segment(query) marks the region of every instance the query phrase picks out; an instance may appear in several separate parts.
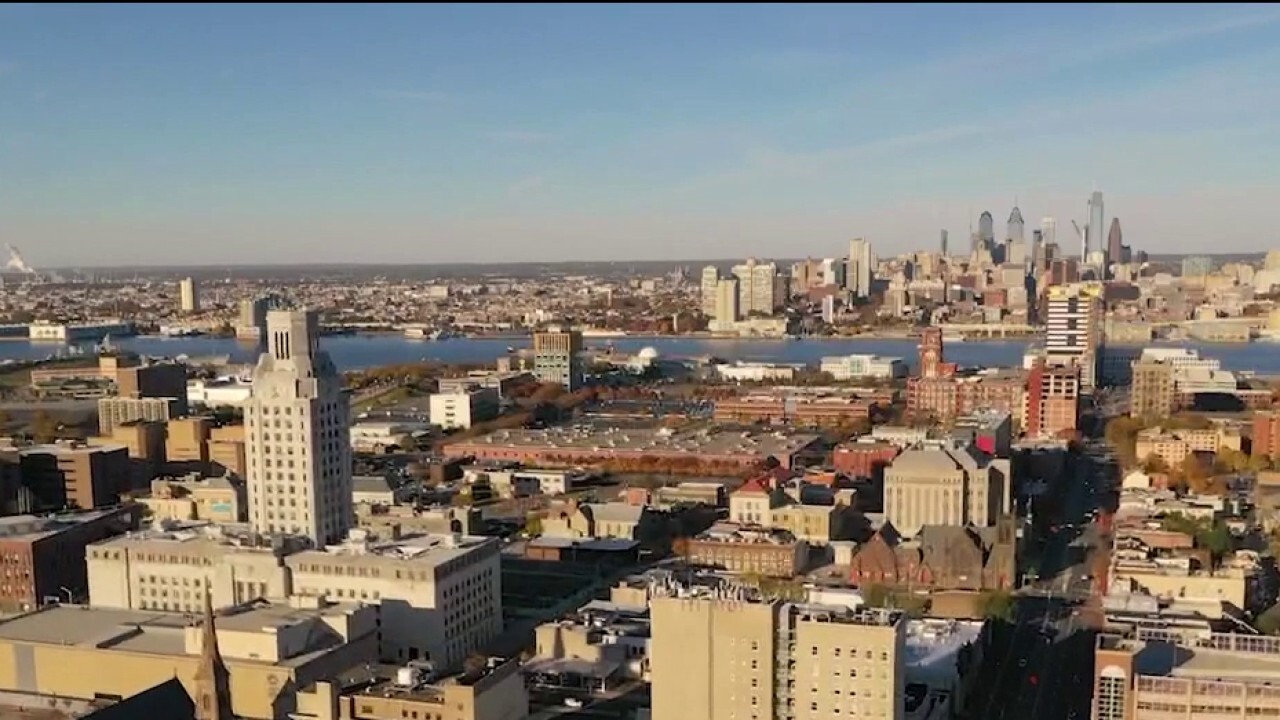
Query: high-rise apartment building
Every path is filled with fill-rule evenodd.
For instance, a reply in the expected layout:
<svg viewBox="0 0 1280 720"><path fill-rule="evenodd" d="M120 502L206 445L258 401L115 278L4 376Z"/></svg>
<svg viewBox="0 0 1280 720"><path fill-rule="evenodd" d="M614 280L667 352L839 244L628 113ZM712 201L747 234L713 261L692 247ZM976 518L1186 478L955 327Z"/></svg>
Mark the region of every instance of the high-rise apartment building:
<svg viewBox="0 0 1280 720"><path fill-rule="evenodd" d="M715 317L716 297L717 288L720 281L719 270L714 266L705 266L701 272L700 292L702 314L709 317Z"/></svg>
<svg viewBox="0 0 1280 720"><path fill-rule="evenodd" d="M727 278L719 281L715 295L715 305L713 313L714 319L721 325L738 321L741 316L739 301L740 297L737 278Z"/></svg>
<svg viewBox="0 0 1280 720"><path fill-rule="evenodd" d="M192 277L187 277L180 281L179 285L180 303L180 310L184 313L191 313L198 312L200 308L199 288L197 283Z"/></svg>
<svg viewBox="0 0 1280 720"><path fill-rule="evenodd" d="M785 300L789 280L780 283L778 279L787 277L780 274L775 263L762 263L753 258L749 258L746 263L734 266L731 272L737 280L739 295L739 312L743 316L753 313L771 315Z"/></svg>
<svg viewBox="0 0 1280 720"><path fill-rule="evenodd" d="M1258 411L1253 418L1253 428L1251 444L1251 454L1256 457L1280 458L1280 413L1272 411Z"/></svg>
<svg viewBox="0 0 1280 720"><path fill-rule="evenodd" d="M542 332L534 333L533 343L534 355L534 373L540 382L559 384L571 393L580 388L584 379L584 370L581 355L583 348L581 331L554 327Z"/></svg>
<svg viewBox="0 0 1280 720"><path fill-rule="evenodd" d="M239 304L239 315L236 330L237 337L244 339L257 339L261 341L265 336L267 315L269 311L283 308L285 303L278 297L274 295L242 299Z"/></svg>
<svg viewBox="0 0 1280 720"><path fill-rule="evenodd" d="M303 535L319 547L342 540L353 523L352 490L352 465L349 446L349 400L343 388L343 380L327 353L318 348L318 318L313 311L270 311L267 316L267 351L260 356L254 371L252 394L244 404L250 523L258 532Z"/></svg>
<svg viewBox="0 0 1280 720"><path fill-rule="evenodd" d="M873 276L873 259L871 245L869 241L863 238L857 238L851 241L847 277L847 288L858 298L866 298L870 296Z"/></svg>
<svg viewBox="0 0 1280 720"><path fill-rule="evenodd" d="M1143 357L1132 364L1131 396L1130 413L1133 417L1146 418L1163 418L1175 411L1177 402L1175 368L1172 363Z"/></svg>
<svg viewBox="0 0 1280 720"><path fill-rule="evenodd" d="M1103 287L1101 283L1090 282L1053 286L1048 289L1046 315L1046 356L1050 364L1072 364L1080 368L1081 389L1087 393L1095 387L1098 375L1099 353L1102 346L1103 304Z"/></svg>
<svg viewBox="0 0 1280 720"><path fill-rule="evenodd" d="M905 716L905 620L899 611L785 603L746 596L747 590L695 594L692 589L651 599L650 663L652 667L652 720L792 720L847 717L899 720Z"/></svg>
<svg viewBox="0 0 1280 720"><path fill-rule="evenodd" d="M948 232L945 228L940 231L940 253L945 258L948 254Z"/></svg>

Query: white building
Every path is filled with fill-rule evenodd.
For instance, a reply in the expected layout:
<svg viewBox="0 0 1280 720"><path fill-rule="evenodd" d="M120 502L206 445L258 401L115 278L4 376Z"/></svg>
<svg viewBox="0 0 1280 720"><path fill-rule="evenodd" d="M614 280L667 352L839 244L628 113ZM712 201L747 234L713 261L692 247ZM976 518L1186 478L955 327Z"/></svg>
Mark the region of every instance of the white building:
<svg viewBox="0 0 1280 720"><path fill-rule="evenodd" d="M739 314L744 315L754 312L770 315L785 301L785 292L780 292L778 278L781 277L775 263L761 263L752 257L744 264L734 266L732 271L738 282Z"/></svg>
<svg viewBox="0 0 1280 720"><path fill-rule="evenodd" d="M242 405L252 396L252 384L238 379L224 379L212 380L194 379L187 382L187 392L189 404L196 405L202 405L209 408L222 407L237 407Z"/></svg>
<svg viewBox="0 0 1280 720"><path fill-rule="evenodd" d="M267 314L267 351L260 356L254 374L252 395L245 405L245 425L250 524L261 533L287 533L307 536L318 546L341 540L353 523L351 487L352 463L348 441L349 400L343 389L343 380L326 352L318 350L318 318L313 312L277 310Z"/></svg>
<svg viewBox="0 0 1280 720"><path fill-rule="evenodd" d="M477 388L453 393L437 393L430 396L429 403L430 420L434 424L446 429L469 428L475 423L491 419L497 416L499 409L498 392L489 388Z"/></svg>
<svg viewBox="0 0 1280 720"><path fill-rule="evenodd" d="M783 364L753 363L740 361L732 364L719 364L714 366L716 373L721 379L742 382L779 381L790 381L794 379L797 370L800 366Z"/></svg>
<svg viewBox="0 0 1280 720"><path fill-rule="evenodd" d="M835 380L840 381L868 378L901 378L907 376L907 367L901 358L861 354L821 358L820 371L831 374Z"/></svg>
<svg viewBox="0 0 1280 720"><path fill-rule="evenodd" d="M390 446L403 446L407 439L428 433L431 427L426 423L401 420L362 420L350 426L349 439L351 448L358 452L380 452Z"/></svg>
<svg viewBox="0 0 1280 720"><path fill-rule="evenodd" d="M700 293L701 307L703 315L710 317L716 317L717 295L720 278L718 269L714 266L705 266L701 272Z"/></svg>
<svg viewBox="0 0 1280 720"><path fill-rule="evenodd" d="M91 603L97 607L199 612L207 588L217 608L264 598L271 600L297 595L329 598L339 602L361 602L380 606L378 629L379 656L385 661L431 660L443 668L458 666L470 651L477 650L501 631L501 604L498 542L492 538L423 534L392 540L376 540L365 530L354 530L345 543L309 550L290 543L244 535L233 536L219 527L190 525L171 530L155 529L103 541L86 548Z"/></svg>
<svg viewBox="0 0 1280 720"><path fill-rule="evenodd" d="M184 313L191 313L198 312L200 308L199 288L195 280L191 277L187 277L180 281L179 285L180 303L180 310Z"/></svg>
<svg viewBox="0 0 1280 720"><path fill-rule="evenodd" d="M1099 355L1103 342L1102 331L1103 319L1102 284L1094 282L1050 287L1047 295L1045 353L1050 364L1079 366L1081 373L1081 388L1086 391L1092 391L1099 376Z"/></svg>

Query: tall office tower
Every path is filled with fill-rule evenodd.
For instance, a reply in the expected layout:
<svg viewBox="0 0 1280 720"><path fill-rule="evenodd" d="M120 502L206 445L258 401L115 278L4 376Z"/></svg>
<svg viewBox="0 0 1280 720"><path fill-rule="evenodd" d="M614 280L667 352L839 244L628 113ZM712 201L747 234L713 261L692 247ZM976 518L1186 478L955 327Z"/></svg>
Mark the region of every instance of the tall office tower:
<svg viewBox="0 0 1280 720"><path fill-rule="evenodd" d="M1025 239L1025 224L1019 208L1016 205L1012 210L1007 223L1007 239L1017 242L1023 242Z"/></svg>
<svg viewBox="0 0 1280 720"><path fill-rule="evenodd" d="M945 228L940 231L940 251L942 256L946 257L948 254L948 232Z"/></svg>
<svg viewBox="0 0 1280 720"><path fill-rule="evenodd" d="M771 720L775 718L875 718L879 720L901 720L905 715L906 620L900 611L801 604L758 598L747 590L659 589L650 603L651 613L652 720Z"/></svg>
<svg viewBox="0 0 1280 720"><path fill-rule="evenodd" d="M318 317L313 311L270 311L267 316L267 351L260 356L254 371L251 396L244 404L250 523L258 532L304 535L318 547L341 541L353 523L352 490L352 465L348 433L350 409L342 378L327 353L318 349Z"/></svg>
<svg viewBox="0 0 1280 720"><path fill-rule="evenodd" d="M718 268L709 265L703 268L701 275L700 289L701 293L701 304L702 314L708 317L713 317L715 312L716 294L717 287L720 280Z"/></svg>
<svg viewBox="0 0 1280 720"><path fill-rule="evenodd" d="M1130 248L1123 243L1123 237L1119 218L1115 216L1112 220L1108 235L1108 263L1127 263L1131 261L1131 257Z"/></svg>
<svg viewBox="0 0 1280 720"><path fill-rule="evenodd" d="M1086 256L1093 251L1104 250L1102 246L1105 221L1103 199L1103 192L1094 190L1088 203L1089 219L1087 238L1088 242Z"/></svg>
<svg viewBox="0 0 1280 720"><path fill-rule="evenodd" d="M580 331L560 328L552 325L547 331L534 333L534 373L540 382L559 384L571 393L581 387L584 377L584 371L581 356L583 349L582 335Z"/></svg>
<svg viewBox="0 0 1280 720"><path fill-rule="evenodd" d="M715 306L712 317L719 323L725 324L737 321L741 318L740 297L737 278L732 277L719 280L715 296Z"/></svg>
<svg viewBox="0 0 1280 720"><path fill-rule="evenodd" d="M989 211L985 211L980 215L979 222L979 235L983 247L989 250L994 246L994 224L993 217Z"/></svg>
<svg viewBox="0 0 1280 720"><path fill-rule="evenodd" d="M1041 229L1043 242L1047 245L1056 243L1056 218L1047 216L1041 219Z"/></svg>
<svg viewBox="0 0 1280 720"><path fill-rule="evenodd" d="M782 302L783 298L779 297L777 291L779 287L777 265L771 262L762 263L753 258L749 258L746 263L734 266L732 272L737 279L740 297L739 304L739 312L744 315L754 312L770 316Z"/></svg>
<svg viewBox="0 0 1280 720"><path fill-rule="evenodd" d="M873 275L871 246L870 242L863 238L857 238L851 241L847 279L847 288L858 298L865 298L870 296Z"/></svg>
<svg viewBox="0 0 1280 720"><path fill-rule="evenodd" d="M196 282L192 277L187 277L180 281L179 285L180 303L180 310L184 313L191 313L198 312L200 308L199 290Z"/></svg>
<svg viewBox="0 0 1280 720"><path fill-rule="evenodd" d="M1046 265L1044 257L1045 248L1043 238L1043 231L1039 229L1032 231L1032 239L1030 253L1030 257L1032 266L1037 272L1043 269Z"/></svg>
<svg viewBox="0 0 1280 720"><path fill-rule="evenodd" d="M1046 357L1051 365L1074 365L1080 369L1080 386L1082 391L1091 391L1096 387L1099 361L1103 343L1102 331L1103 321L1103 285L1095 282L1051 286L1048 291L1046 314Z"/></svg>

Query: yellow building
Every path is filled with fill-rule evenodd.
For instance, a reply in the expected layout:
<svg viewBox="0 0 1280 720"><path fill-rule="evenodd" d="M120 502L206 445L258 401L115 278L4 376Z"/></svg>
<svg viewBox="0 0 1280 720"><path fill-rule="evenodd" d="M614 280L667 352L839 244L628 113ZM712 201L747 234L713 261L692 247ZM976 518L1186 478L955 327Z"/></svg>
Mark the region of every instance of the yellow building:
<svg viewBox="0 0 1280 720"><path fill-rule="evenodd" d="M69 606L53 606L0 622L0 690L84 699L100 696L130 697L176 676L194 698L201 694L196 677L205 643L200 615ZM232 712L238 717L259 720L288 718L295 709L293 688L310 685L349 667L375 659L377 609L349 604L322 607L296 603L231 609L216 619L216 641L229 683Z"/></svg>
<svg viewBox="0 0 1280 720"><path fill-rule="evenodd" d="M1166 431L1162 428L1149 428L1138 433L1135 448L1136 457L1141 461L1151 456L1158 457L1171 467L1180 467L1187 456L1193 452L1216 453L1221 447L1237 451L1241 449L1241 436L1239 431L1222 426L1216 426L1211 428L1201 429L1178 429Z"/></svg>
<svg viewBox="0 0 1280 720"><path fill-rule="evenodd" d="M232 425L211 429L206 443L208 460L210 464L210 474L234 475L240 478L246 478L245 438L243 425Z"/></svg>
<svg viewBox="0 0 1280 720"><path fill-rule="evenodd" d="M208 461L207 442L210 437L210 420L202 417L187 417L169 420L167 424L166 453L168 461L172 463L199 463L202 469L204 463Z"/></svg>
<svg viewBox="0 0 1280 720"><path fill-rule="evenodd" d="M789 705L791 718L820 720L842 717L899 720L904 717L904 672L905 621L899 613L883 610L861 610L760 601L732 591L716 595L657 597L651 603L651 632L652 716L654 720L741 720L777 718L776 710Z"/></svg>
<svg viewBox="0 0 1280 720"><path fill-rule="evenodd" d="M243 521L246 513L246 504L243 485L239 481L233 482L225 477L201 478L198 473L182 478L164 478L151 480L151 495L135 498L150 510L153 519L184 521L200 520L218 523L234 523Z"/></svg>
<svg viewBox="0 0 1280 720"><path fill-rule="evenodd" d="M355 668L339 676L346 682L340 686L337 681L321 681L299 692L294 720L403 720L408 717L423 720L523 720L529 714L528 699L518 661L489 658L485 664L468 672L436 678L426 669L419 666L392 668Z"/></svg>

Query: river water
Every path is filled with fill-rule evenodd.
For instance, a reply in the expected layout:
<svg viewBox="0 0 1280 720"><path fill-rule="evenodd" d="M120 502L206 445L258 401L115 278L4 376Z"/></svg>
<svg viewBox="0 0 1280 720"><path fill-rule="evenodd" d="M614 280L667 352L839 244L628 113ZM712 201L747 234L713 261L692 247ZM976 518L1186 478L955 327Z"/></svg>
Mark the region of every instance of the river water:
<svg viewBox="0 0 1280 720"><path fill-rule="evenodd" d="M654 347L663 358L682 358L712 355L729 360L816 364L825 356L860 353L900 357L913 367L916 359L916 341L911 339L810 339L792 341L765 339L722 339L669 337L587 338L586 345L594 349L612 346L621 353L634 353L645 347ZM487 363L506 353L507 348L529 348L530 338L463 338L439 341L419 340L388 334L325 336L320 343L341 370L356 370L374 366L429 360L464 363ZM252 362L258 353L254 344L229 338L196 337L172 338L146 336L111 340L114 346L146 355L196 357L230 355L234 362ZM1254 371L1266 375L1280 375L1280 345L1263 343L1243 344L1212 344L1178 343L1183 347L1198 349L1202 356L1220 359L1224 369ZM945 348L947 359L963 366L1018 366L1030 342L1024 340L951 342ZM66 348L58 343L35 343L17 340L0 342L0 359L39 359Z"/></svg>

